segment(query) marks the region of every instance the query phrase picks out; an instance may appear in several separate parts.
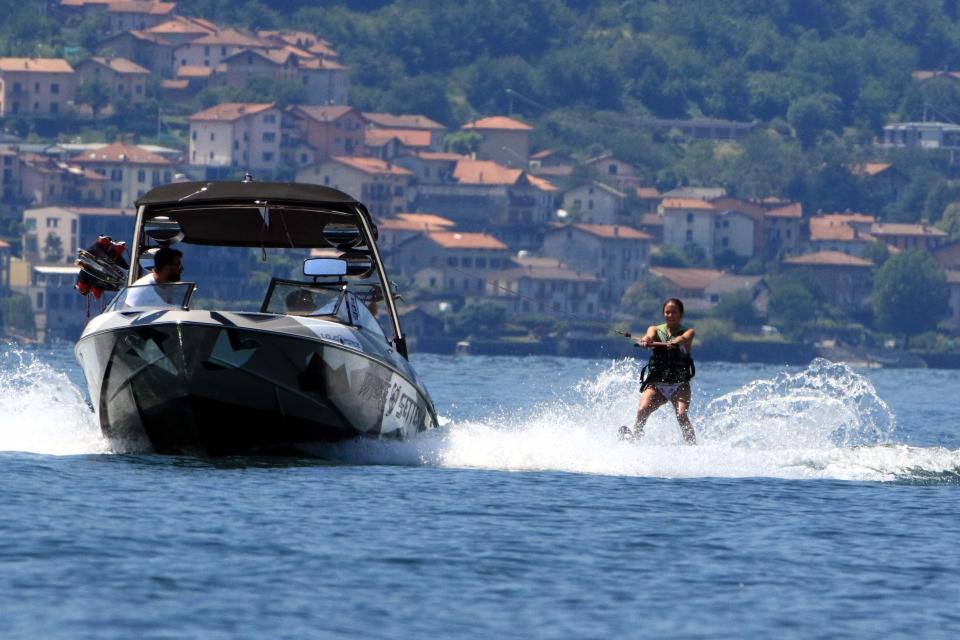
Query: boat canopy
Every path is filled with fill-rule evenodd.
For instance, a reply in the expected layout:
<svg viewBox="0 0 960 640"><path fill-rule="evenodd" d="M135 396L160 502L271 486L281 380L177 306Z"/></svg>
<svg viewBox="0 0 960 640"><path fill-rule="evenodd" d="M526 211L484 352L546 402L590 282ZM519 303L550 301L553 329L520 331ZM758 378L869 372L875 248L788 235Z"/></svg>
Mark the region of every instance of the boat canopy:
<svg viewBox="0 0 960 640"><path fill-rule="evenodd" d="M359 234L359 216L364 215L372 229L373 224L364 206L343 192L318 185L260 182L193 182L165 185L151 190L136 203L144 208L143 222L162 216L178 222L184 241L191 244L225 246L281 248L314 248L330 246L331 225L356 227Z"/></svg>

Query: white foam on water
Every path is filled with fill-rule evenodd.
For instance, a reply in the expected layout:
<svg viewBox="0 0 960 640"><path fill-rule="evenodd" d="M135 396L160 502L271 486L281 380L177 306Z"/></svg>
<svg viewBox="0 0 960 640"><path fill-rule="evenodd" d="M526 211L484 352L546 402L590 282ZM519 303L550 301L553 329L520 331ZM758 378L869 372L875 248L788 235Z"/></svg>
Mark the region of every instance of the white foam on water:
<svg viewBox="0 0 960 640"><path fill-rule="evenodd" d="M7 346L0 355L0 452L25 452L54 455L71 455L109 452L110 448L81 392L64 373L57 371L31 354Z"/></svg>
<svg viewBox="0 0 960 640"><path fill-rule="evenodd" d="M892 442L896 427L894 415L867 379L844 365L816 359L806 370L752 382L712 401L693 418L700 444L695 447L683 445L676 420L668 408L657 412L648 423L644 440L638 444L618 441L616 427L635 412L637 367L632 361L616 362L593 379L580 382L566 401L540 406L528 415L449 424L403 443L359 442L338 447L336 455L346 461L387 464L423 464L432 466L527 471L557 471L611 475L676 478L695 477L763 477L865 481L891 481L942 477L954 481L960 477L960 451L934 447L912 447Z"/></svg>

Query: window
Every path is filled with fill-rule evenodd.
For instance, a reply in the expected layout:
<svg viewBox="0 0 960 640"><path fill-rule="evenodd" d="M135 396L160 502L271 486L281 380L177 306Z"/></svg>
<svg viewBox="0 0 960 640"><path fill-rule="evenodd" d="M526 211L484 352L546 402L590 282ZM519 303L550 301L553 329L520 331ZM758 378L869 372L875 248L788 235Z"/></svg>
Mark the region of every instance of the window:
<svg viewBox="0 0 960 640"><path fill-rule="evenodd" d="M113 189L110 193L110 198L112 202L120 202L122 195L121 191L118 189Z"/></svg>
<svg viewBox="0 0 960 640"><path fill-rule="evenodd" d="M262 141L270 143L275 142L276 138L275 132L264 132L262 135Z"/></svg>
<svg viewBox="0 0 960 640"><path fill-rule="evenodd" d="M685 237L687 242L691 242L693 239L693 234L692 230L688 230L686 231L686 235Z"/></svg>
<svg viewBox="0 0 960 640"><path fill-rule="evenodd" d="M35 82L34 85L34 90L35 92L39 92L40 88L40 86L39 82Z"/></svg>
<svg viewBox="0 0 960 640"><path fill-rule="evenodd" d="M191 132L191 139L195 141L197 140L197 134L196 130L195 130Z"/></svg>
<svg viewBox="0 0 960 640"><path fill-rule="evenodd" d="M36 302L36 306L38 310L42 310L44 307L44 296L43 292L38 292L37 295Z"/></svg>
<svg viewBox="0 0 960 640"><path fill-rule="evenodd" d="M447 265L451 267L456 267L457 265L457 259L454 257L448 257L447 260Z"/></svg>
<svg viewBox="0 0 960 640"><path fill-rule="evenodd" d="M721 241L721 246L724 247L728 247L729 245L729 239L728 237L724 237Z"/></svg>
<svg viewBox="0 0 960 640"><path fill-rule="evenodd" d="M486 268L487 264L487 259L483 257L477 257L475 260L475 266L478 268Z"/></svg>
<svg viewBox="0 0 960 640"><path fill-rule="evenodd" d="M122 181L122 169L118 168L111 169L111 175L110 177L112 181Z"/></svg>
<svg viewBox="0 0 960 640"><path fill-rule="evenodd" d="M686 220L688 224L692 224L694 219L694 215L691 211L686 214Z"/></svg>
<svg viewBox="0 0 960 640"><path fill-rule="evenodd" d="M59 219L57 218L47 218L46 221L46 227L49 228L58 228L59 224Z"/></svg>
<svg viewBox="0 0 960 640"><path fill-rule="evenodd" d="M146 181L146 172L144 169L140 169L137 173L137 181L142 183Z"/></svg>
<svg viewBox="0 0 960 640"><path fill-rule="evenodd" d="M216 133L212 132L210 134L210 140L211 142L215 141L215 134Z"/></svg>
<svg viewBox="0 0 960 640"><path fill-rule="evenodd" d="M239 141L235 140L234 139L233 148L235 150L239 150Z"/></svg>
<svg viewBox="0 0 960 640"><path fill-rule="evenodd" d="M50 87L50 90L51 94L58 95L60 90L60 85L57 83L52 83Z"/></svg>
<svg viewBox="0 0 960 640"><path fill-rule="evenodd" d="M272 124L276 122L276 115L274 114L268 114L263 116L263 122L268 124Z"/></svg>
<svg viewBox="0 0 960 640"><path fill-rule="evenodd" d="M615 164L610 164L608 168L608 171L609 175L617 175L618 171L618 166Z"/></svg>
<svg viewBox="0 0 960 640"><path fill-rule="evenodd" d="M143 94L143 86L141 85L137 85L135 89L135 92L138 96Z"/></svg>
<svg viewBox="0 0 960 640"><path fill-rule="evenodd" d="M274 153L272 152L263 152L262 157L264 162L272 162L274 158Z"/></svg>
<svg viewBox="0 0 960 640"><path fill-rule="evenodd" d="M462 257L460 263L461 261L461 266L465 268L471 268L473 265L473 261L471 257Z"/></svg>

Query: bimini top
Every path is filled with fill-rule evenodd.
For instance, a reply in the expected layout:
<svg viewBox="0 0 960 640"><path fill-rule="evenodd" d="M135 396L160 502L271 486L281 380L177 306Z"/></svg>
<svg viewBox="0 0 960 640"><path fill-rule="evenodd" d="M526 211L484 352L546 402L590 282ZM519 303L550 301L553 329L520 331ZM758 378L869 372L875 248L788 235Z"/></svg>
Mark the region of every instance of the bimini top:
<svg viewBox="0 0 960 640"><path fill-rule="evenodd" d="M369 225L375 238L377 232L369 213L363 205L347 194L324 186L308 184L248 181L244 182L197 182L170 184L154 188L137 201L137 206L147 206L144 222L160 217L175 221L179 226L186 243L223 246L313 248L331 246L331 238L344 236L358 237L361 216Z"/></svg>
<svg viewBox="0 0 960 640"><path fill-rule="evenodd" d="M271 182L241 181L219 182L191 182L167 184L154 188L135 202L137 206L145 205L149 206L162 205L170 206L217 202L246 203L257 201L298 203L319 206L341 205L345 204L352 205L359 204L354 198L341 191L320 185L285 182Z"/></svg>

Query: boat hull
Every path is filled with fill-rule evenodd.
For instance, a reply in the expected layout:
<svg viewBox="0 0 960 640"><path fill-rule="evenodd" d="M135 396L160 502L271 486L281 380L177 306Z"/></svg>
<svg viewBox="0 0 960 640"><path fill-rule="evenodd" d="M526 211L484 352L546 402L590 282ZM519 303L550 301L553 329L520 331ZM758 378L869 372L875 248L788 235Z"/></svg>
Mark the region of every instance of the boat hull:
<svg viewBox="0 0 960 640"><path fill-rule="evenodd" d="M387 358L377 358L363 352L359 342L352 348L334 340L224 324L222 316L217 323L165 322L135 322L82 336L76 349L102 430L116 450L170 454L211 455L317 453L326 444L361 437L403 439L436 425L436 416L426 391Z"/></svg>

